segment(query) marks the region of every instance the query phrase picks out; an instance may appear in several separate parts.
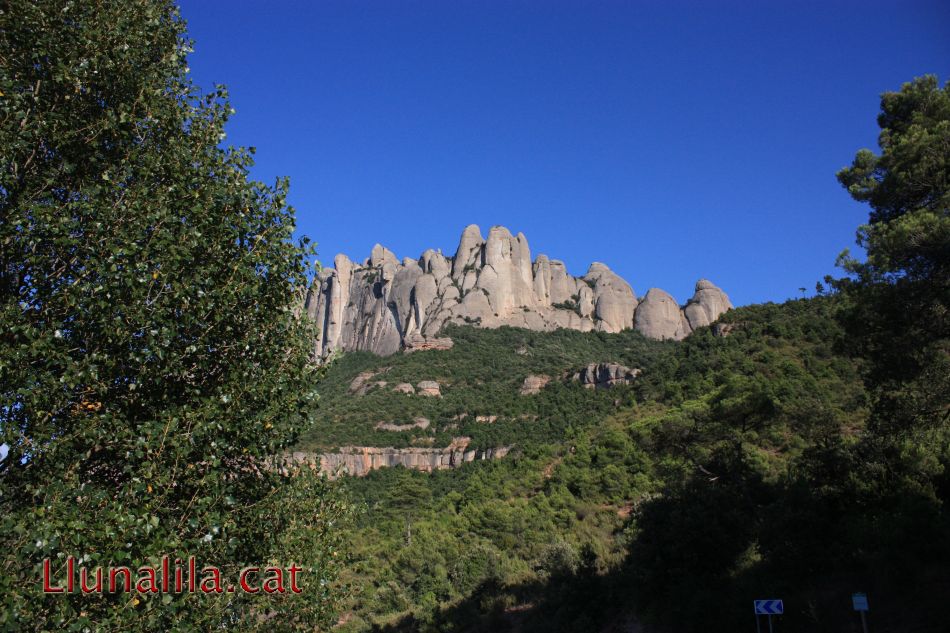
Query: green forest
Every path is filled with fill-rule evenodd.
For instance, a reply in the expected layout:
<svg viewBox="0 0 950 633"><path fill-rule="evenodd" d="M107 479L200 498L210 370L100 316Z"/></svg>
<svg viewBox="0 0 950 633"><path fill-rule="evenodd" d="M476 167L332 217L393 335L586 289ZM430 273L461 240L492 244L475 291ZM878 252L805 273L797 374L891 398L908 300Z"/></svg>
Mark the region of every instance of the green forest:
<svg viewBox="0 0 950 633"><path fill-rule="evenodd" d="M586 389L568 375L590 363L613 362L639 368L661 364L673 348L673 343L650 340L631 329L617 334L589 333L565 329L547 333L506 327L492 330L452 324L443 331L456 342L452 349L402 354L382 358L367 352L346 353L330 364L330 369L317 386L319 423L301 438L300 448L324 449L347 445L407 447L416 444L447 446L453 436L472 437L472 447L483 448L529 443L548 443L562 440L570 428L588 426L608 412L616 409L615 399L633 402L633 387L619 386L612 391ZM410 395L393 390L400 383L416 385L425 379L440 383L441 398ZM417 429L399 432L375 430L377 422L406 423L423 416L432 423L423 434ZM539 394L529 396L518 395L527 375L547 375L553 379ZM357 375L373 373L365 383L366 393L356 395L350 387ZM480 417L494 419L491 423L476 420Z"/></svg>
<svg viewBox="0 0 950 633"><path fill-rule="evenodd" d="M908 625L907 612L916 606L919 630L938 630L939 620L919 597L946 589L950 528L939 497L947 482L939 476L928 490L904 480L899 492L886 490L878 465L866 459L872 399L863 382L864 362L841 351L843 298L828 296L736 309L721 318L729 334L717 337L708 327L679 343L655 343L629 332L618 335L466 329L451 352L460 362L445 367L438 351L375 359L352 354L332 367L322 387L321 411L328 417L352 415L351 406L376 415L402 415L405 395L382 392L371 409L341 395L355 372L382 366L403 380L437 375L464 395L472 384L488 384L487 409L513 416L528 410L557 423L513 422L513 428L479 436L518 447L509 457L428 474L395 467L345 482L350 494L363 505L352 537L352 563L346 575L354 593L344 631L576 631L623 630L631 621L669 631L732 630L751 625L750 602L765 594L785 597L786 609L780 631L849 630L851 591L864 590L879 597L878 626ZM552 383L536 395L519 396L520 376L532 371L564 372L580 358L628 361L645 370L633 385L596 390ZM941 429L917 460L946 460L947 433ZM445 403L425 399L426 413L440 420L459 406L446 389ZM503 379L488 381L482 365L493 358ZM355 430L345 441L376 440L381 432Z"/></svg>

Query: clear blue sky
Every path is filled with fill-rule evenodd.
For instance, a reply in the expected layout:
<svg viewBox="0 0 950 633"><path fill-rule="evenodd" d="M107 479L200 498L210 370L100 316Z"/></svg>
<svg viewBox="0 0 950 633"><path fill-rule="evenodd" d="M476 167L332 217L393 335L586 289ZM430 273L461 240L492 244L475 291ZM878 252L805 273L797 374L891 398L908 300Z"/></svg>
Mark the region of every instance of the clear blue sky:
<svg viewBox="0 0 950 633"><path fill-rule="evenodd" d="M227 84L237 112L228 126L228 143L257 147L256 178L269 182L279 175L289 176L299 230L318 242L321 259L328 265L338 251L361 261L379 241L401 256L417 257L428 246L454 254L463 226L501 224L526 234L533 251L564 260L572 274L582 274L592 260L603 261L629 281L640 296L651 286L664 288L684 303L696 279L704 275L725 289L737 304L789 298L833 271L836 254L853 244L854 228L868 217L865 207L852 202L833 176L861 146L876 148L878 95L926 72L950 78L950 2L562 2L323 0L288 2L185 0L181 7L197 47L189 62L198 85Z"/></svg>

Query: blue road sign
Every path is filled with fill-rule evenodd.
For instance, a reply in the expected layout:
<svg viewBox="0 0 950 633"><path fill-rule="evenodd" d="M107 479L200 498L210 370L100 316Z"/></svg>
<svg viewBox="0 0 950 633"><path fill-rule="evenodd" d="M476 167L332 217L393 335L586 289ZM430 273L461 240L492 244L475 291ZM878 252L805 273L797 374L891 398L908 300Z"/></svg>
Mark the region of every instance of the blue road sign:
<svg viewBox="0 0 950 633"><path fill-rule="evenodd" d="M775 615L779 615L783 614L783 600L771 599L773 600L754 600L755 614Z"/></svg>
<svg viewBox="0 0 950 633"><path fill-rule="evenodd" d="M855 611L869 611L869 605L867 595L863 593L856 593L852 595L853 607Z"/></svg>

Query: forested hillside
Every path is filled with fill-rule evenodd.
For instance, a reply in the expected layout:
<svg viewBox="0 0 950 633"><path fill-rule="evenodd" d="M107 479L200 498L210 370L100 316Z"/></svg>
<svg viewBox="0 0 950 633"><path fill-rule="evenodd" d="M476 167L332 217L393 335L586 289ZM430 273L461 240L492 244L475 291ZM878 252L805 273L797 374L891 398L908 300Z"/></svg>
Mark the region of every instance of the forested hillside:
<svg viewBox="0 0 950 633"><path fill-rule="evenodd" d="M740 308L723 317L717 336L707 327L681 343L659 344L629 332L615 335L457 328L455 349L381 358L353 353L333 366L321 387L323 415L336 422L326 440L381 442L394 438L369 424L376 418L425 414L441 421L462 412L500 415L495 424L469 422L452 433L470 433L484 443L512 443L517 449L507 458L429 474L397 468L379 470L347 484L366 509L353 538L352 586L358 587L343 630L596 631L640 621L667 630L735 630L752 625L749 601L767 594L785 597L787 605L781 631L848 630L848 592L864 589L879 597L880 619L902 612L914 598L908 582L938 591L948 579L934 561L947 559L947 522L935 500L924 495L891 499L902 511L895 514L867 504L877 493L865 485L858 454L870 404L860 378L861 363L836 351L843 333L834 316L843 301L835 296ZM632 384L593 390L554 380L537 395L518 395L524 375L534 372L562 375L580 363L616 360L645 370ZM387 379L410 382L437 378L445 384L443 400L408 396L382 387L354 397L347 387L358 373L387 367ZM411 443L411 431L398 438Z"/></svg>
<svg viewBox="0 0 950 633"><path fill-rule="evenodd" d="M588 333L566 330L545 333L507 327L487 331L467 326L455 326L445 329L455 342L453 349L394 355L382 358L367 352L347 353L332 364L330 372L320 384L320 423L301 441L302 448L325 448L350 444L373 446L409 446L426 440L445 447L453 436L469 436L477 447L560 441L569 427L591 425L593 412L601 416L617 407L615 400L633 400L630 388L619 388L610 391L585 389L569 375L588 364L610 361L638 368L654 367L668 358L675 344L651 340L630 329L619 334ZM432 422L426 430L384 431L374 429L379 422L403 424L421 416ZM407 394L396 389L400 385L417 385L422 381L434 381L440 384L441 397L427 397L419 393ZM551 380L538 394L525 396L519 393L528 375L548 376ZM368 378L354 383L361 375Z"/></svg>

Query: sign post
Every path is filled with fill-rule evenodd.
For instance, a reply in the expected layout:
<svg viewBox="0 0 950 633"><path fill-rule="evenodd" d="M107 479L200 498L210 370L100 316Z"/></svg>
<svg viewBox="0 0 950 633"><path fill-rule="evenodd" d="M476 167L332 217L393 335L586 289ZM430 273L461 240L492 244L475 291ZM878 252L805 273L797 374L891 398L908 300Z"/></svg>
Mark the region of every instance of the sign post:
<svg viewBox="0 0 950 633"><path fill-rule="evenodd" d="M773 633L773 627L771 617L773 615L781 615L784 611L783 601L779 599L772 599L768 600L754 600L754 610L756 618L757 633L760 633L759 624L759 615L763 614L768 616L769 629L769 633Z"/></svg>
<svg viewBox="0 0 950 633"><path fill-rule="evenodd" d="M852 596L852 601L854 610L860 613L862 625L863 633L868 633L867 620L866 614L869 610L869 604L867 596L865 593L854 593Z"/></svg>

